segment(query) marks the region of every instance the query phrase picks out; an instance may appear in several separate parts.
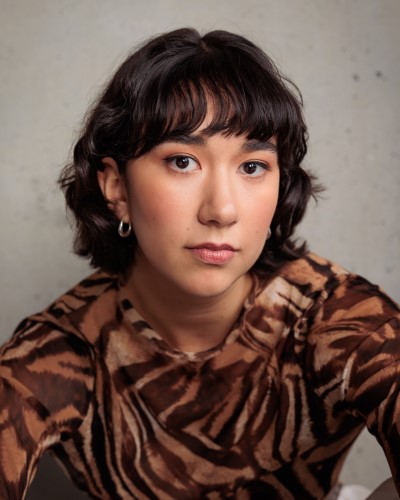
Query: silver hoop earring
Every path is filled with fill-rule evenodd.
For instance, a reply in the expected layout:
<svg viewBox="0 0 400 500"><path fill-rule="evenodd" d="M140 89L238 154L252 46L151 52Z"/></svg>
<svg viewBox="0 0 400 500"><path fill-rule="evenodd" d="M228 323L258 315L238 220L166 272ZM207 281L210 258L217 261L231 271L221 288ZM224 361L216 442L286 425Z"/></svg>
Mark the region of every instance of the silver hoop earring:
<svg viewBox="0 0 400 500"><path fill-rule="evenodd" d="M271 236L272 232L270 227L269 226L267 234L267 239L266 237L267 241Z"/></svg>
<svg viewBox="0 0 400 500"><path fill-rule="evenodd" d="M121 219L118 229L118 234L122 237L124 238L129 236L131 234L132 228L130 222L126 223L122 220ZM125 230L125 226L127 226L126 228Z"/></svg>

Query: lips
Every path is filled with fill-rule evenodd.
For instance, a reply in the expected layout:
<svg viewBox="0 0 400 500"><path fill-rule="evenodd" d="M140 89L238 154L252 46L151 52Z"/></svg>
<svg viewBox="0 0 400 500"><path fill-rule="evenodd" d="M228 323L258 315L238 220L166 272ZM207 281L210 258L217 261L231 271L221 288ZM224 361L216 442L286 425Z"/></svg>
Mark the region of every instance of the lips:
<svg viewBox="0 0 400 500"><path fill-rule="evenodd" d="M226 244L203 243L194 247L187 247L193 255L203 262L209 264L220 265L225 264L233 259L234 255L237 250L230 245Z"/></svg>

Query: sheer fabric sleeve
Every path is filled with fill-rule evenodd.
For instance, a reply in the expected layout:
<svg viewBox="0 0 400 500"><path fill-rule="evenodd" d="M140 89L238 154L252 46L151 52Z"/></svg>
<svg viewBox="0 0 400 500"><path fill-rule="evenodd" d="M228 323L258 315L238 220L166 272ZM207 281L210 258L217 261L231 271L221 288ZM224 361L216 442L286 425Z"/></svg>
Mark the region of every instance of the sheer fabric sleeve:
<svg viewBox="0 0 400 500"><path fill-rule="evenodd" d="M312 382L318 395L325 400L332 411L331 416L337 419L344 414L349 414L364 422L371 433L377 438L385 453L397 488L400 494L400 308L376 286L357 276L351 275L340 280L328 293L322 305L315 316L308 340L308 360L312 366L311 372Z"/></svg>
<svg viewBox="0 0 400 500"><path fill-rule="evenodd" d="M24 322L11 340L0 349L0 499L18 500L23 499L28 487L34 476L39 459L46 450L61 439L65 439L79 427L87 411L90 400L93 381L93 372L90 352L84 341L76 336L56 329L51 324L40 324L29 320Z"/></svg>

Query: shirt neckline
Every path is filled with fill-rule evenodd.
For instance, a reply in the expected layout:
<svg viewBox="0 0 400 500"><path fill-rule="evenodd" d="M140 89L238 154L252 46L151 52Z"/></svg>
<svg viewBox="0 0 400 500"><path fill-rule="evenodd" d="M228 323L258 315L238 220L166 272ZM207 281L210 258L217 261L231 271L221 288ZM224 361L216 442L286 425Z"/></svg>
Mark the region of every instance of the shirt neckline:
<svg viewBox="0 0 400 500"><path fill-rule="evenodd" d="M243 304L241 311L236 321L229 332L221 342L212 348L202 351L190 352L182 351L172 346L155 330L151 326L139 313L128 296L126 287L121 279L118 284L118 305L123 317L133 330L135 334L147 339L157 351L161 351L169 356L183 361L196 362L204 362L214 357L236 341L245 327L246 321L246 317L249 311L255 304L258 295L262 289L259 278L255 273L250 273L252 284L251 289Z"/></svg>

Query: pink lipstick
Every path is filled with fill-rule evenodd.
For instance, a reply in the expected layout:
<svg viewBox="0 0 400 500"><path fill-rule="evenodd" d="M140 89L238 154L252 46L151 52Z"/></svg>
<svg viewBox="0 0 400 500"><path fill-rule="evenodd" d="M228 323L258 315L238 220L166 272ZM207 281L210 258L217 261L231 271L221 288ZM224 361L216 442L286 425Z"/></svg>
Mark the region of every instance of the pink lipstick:
<svg viewBox="0 0 400 500"><path fill-rule="evenodd" d="M209 264L220 265L225 264L232 260L233 257L236 250L231 246L226 244L218 245L211 243L204 243L194 247L189 247L190 251L203 262Z"/></svg>

